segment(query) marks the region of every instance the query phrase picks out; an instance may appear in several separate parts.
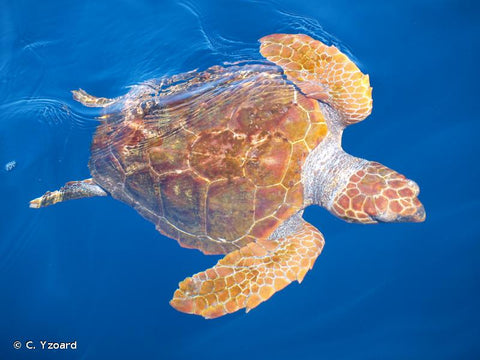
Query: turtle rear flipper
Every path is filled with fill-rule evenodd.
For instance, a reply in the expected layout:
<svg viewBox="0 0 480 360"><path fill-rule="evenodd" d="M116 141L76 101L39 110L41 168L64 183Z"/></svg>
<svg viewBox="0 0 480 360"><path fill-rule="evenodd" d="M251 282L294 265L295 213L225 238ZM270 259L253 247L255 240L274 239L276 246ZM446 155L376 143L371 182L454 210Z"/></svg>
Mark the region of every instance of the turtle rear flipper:
<svg viewBox="0 0 480 360"><path fill-rule="evenodd" d="M263 56L281 67L287 77L291 81L307 96L327 103L339 111L343 118L344 126L361 121L370 114L372 107L371 89L368 75L364 75L352 61L334 46L328 46L306 35L300 34L295 35L287 34L274 34L260 38L261 46L260 51Z"/></svg>
<svg viewBox="0 0 480 360"><path fill-rule="evenodd" d="M73 181L66 183L61 189L51 192L47 192L42 196L31 201L30 202L30 208L37 208L44 207L68 200L99 196L106 196L108 195L101 187L94 183L92 179L88 179L80 181Z"/></svg>
<svg viewBox="0 0 480 360"><path fill-rule="evenodd" d="M230 253L218 262L214 267L186 279L180 283L170 304L179 311L200 315L206 318L214 318L246 308L247 312L268 299L276 292L284 288L296 279L300 283L311 268L323 248L324 242L322 234L313 226L298 218L295 223L289 223L288 227L293 226L295 230L289 234L274 240L258 240Z"/></svg>
<svg viewBox="0 0 480 360"><path fill-rule="evenodd" d="M88 107L106 107L116 102L117 100L116 98L110 99L111 98L98 97L92 96L82 89L78 89L80 90L73 90L72 92L74 100L75 100Z"/></svg>

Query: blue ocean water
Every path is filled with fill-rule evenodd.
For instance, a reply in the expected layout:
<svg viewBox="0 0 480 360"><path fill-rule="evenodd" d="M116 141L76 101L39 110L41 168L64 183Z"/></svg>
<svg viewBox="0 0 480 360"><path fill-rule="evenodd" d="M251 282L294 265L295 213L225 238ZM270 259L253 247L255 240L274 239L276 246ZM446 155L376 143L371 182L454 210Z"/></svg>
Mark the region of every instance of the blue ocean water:
<svg viewBox="0 0 480 360"><path fill-rule="evenodd" d="M0 5L0 215L0 359L372 359L480 359L480 235L477 212L479 207L478 72L480 16L478 3L470 0L320 1L209 1L205 0L147 1L61 1L1 0ZM175 311L168 303L179 281L214 264L220 258L185 249L156 232L153 226L124 204L107 197L73 201L40 210L28 209L28 201L69 181L88 177L89 146L99 110L85 108L72 100L70 90L81 87L96 95L112 97L124 94L130 85L152 78L233 61L259 57L257 38L276 32L306 33L336 45L350 56L371 79L375 107L369 119L345 130L344 148L352 154L381 162L418 182L428 216L424 224L353 225L342 222L320 208L308 208L304 217L324 233L326 248L301 285L294 283L248 314L240 312L211 321ZM43 341L77 341L77 350L40 350ZM24 348L29 339L37 349ZM21 349L14 349L13 342L21 341Z"/></svg>

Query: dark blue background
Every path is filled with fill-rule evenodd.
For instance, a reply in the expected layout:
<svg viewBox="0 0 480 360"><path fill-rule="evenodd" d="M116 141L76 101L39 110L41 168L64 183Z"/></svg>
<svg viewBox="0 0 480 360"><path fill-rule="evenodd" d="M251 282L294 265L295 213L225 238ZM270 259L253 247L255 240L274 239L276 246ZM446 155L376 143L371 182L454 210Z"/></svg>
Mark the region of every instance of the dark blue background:
<svg viewBox="0 0 480 360"><path fill-rule="evenodd" d="M0 359L436 359L480 359L479 175L479 10L474 0L318 1L107 1L91 0L75 1L1 0L0 5L0 250ZM239 59L259 58L256 39L273 32L305 32L335 44L350 55L370 77L374 90L374 111L367 120L346 130L343 147L352 154L381 162L417 181L422 189L420 197L427 210L427 221L422 224L385 224L370 226L346 224L319 208L309 208L304 216L326 236L326 248L300 287L296 282L248 314L242 312L211 321L177 312L167 304L179 281L214 264L218 258L203 256L200 252L180 248L175 241L160 236L151 225L128 207L107 197L74 201L41 210L29 210L27 201L70 180L88 178L89 146L97 113L74 102L69 91L81 87L98 96L116 96L125 93L131 85L147 79ZM78 350L65 352L13 350L14 340L78 341ZM17 167L8 173L2 166L15 159Z"/></svg>

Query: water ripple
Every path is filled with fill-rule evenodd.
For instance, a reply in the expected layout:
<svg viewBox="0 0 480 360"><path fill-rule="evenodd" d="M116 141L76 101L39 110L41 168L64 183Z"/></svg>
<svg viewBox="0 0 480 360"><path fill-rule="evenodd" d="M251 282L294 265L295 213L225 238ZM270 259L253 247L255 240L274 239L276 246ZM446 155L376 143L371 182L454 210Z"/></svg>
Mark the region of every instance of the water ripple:
<svg viewBox="0 0 480 360"><path fill-rule="evenodd" d="M205 17L197 7L190 1L185 1L177 3L182 7L188 11L196 20L198 24L198 28L204 40L205 47L214 54L224 57L229 57L231 61L243 60L247 56L252 54L256 49L256 44L249 43L242 41L229 38L225 35L223 35L212 29L208 26ZM237 50L234 52L231 50Z"/></svg>
<svg viewBox="0 0 480 360"><path fill-rule="evenodd" d="M90 129L94 128L99 124L93 115L98 114L98 110L85 109L80 112L61 101L55 99L43 98L30 98L28 99L21 99L0 105L0 110L5 113L9 113L9 117L18 118L26 117L53 127L72 126L79 129Z"/></svg>

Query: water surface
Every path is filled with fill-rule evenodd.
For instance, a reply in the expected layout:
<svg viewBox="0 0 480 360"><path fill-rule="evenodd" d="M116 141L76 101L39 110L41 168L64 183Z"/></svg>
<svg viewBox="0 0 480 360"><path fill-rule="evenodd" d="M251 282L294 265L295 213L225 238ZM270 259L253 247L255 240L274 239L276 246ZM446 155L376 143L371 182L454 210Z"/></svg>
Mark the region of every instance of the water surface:
<svg viewBox="0 0 480 360"><path fill-rule="evenodd" d="M288 1L84 1L72 3L55 1L0 1L0 195L2 206L0 221L0 359L134 359L214 359L225 357L232 359L480 359L480 268L478 261L480 235L476 213L480 205L478 155L478 60L479 8L473 1ZM427 221L422 224L385 224L369 226L347 224L318 208L307 209L305 218L320 229L326 238L325 250L301 285L293 284L248 314L241 312L210 321L176 312L167 304L179 281L214 264L219 258L180 248L176 242L163 237L132 209L110 198L81 199L37 211L27 208L29 200L70 180L88 178L89 146L99 110L85 108L72 100L70 90L81 87L96 95L110 97L123 95L131 86L148 79L234 61L259 58L257 38L276 32L306 33L338 47L349 55L371 79L375 110L366 121L348 128L344 136L344 149L355 155L379 161L417 181L421 188L420 198L427 209ZM15 340L78 341L78 349L63 353L12 348ZM5 166L14 160L16 165L8 171Z"/></svg>

